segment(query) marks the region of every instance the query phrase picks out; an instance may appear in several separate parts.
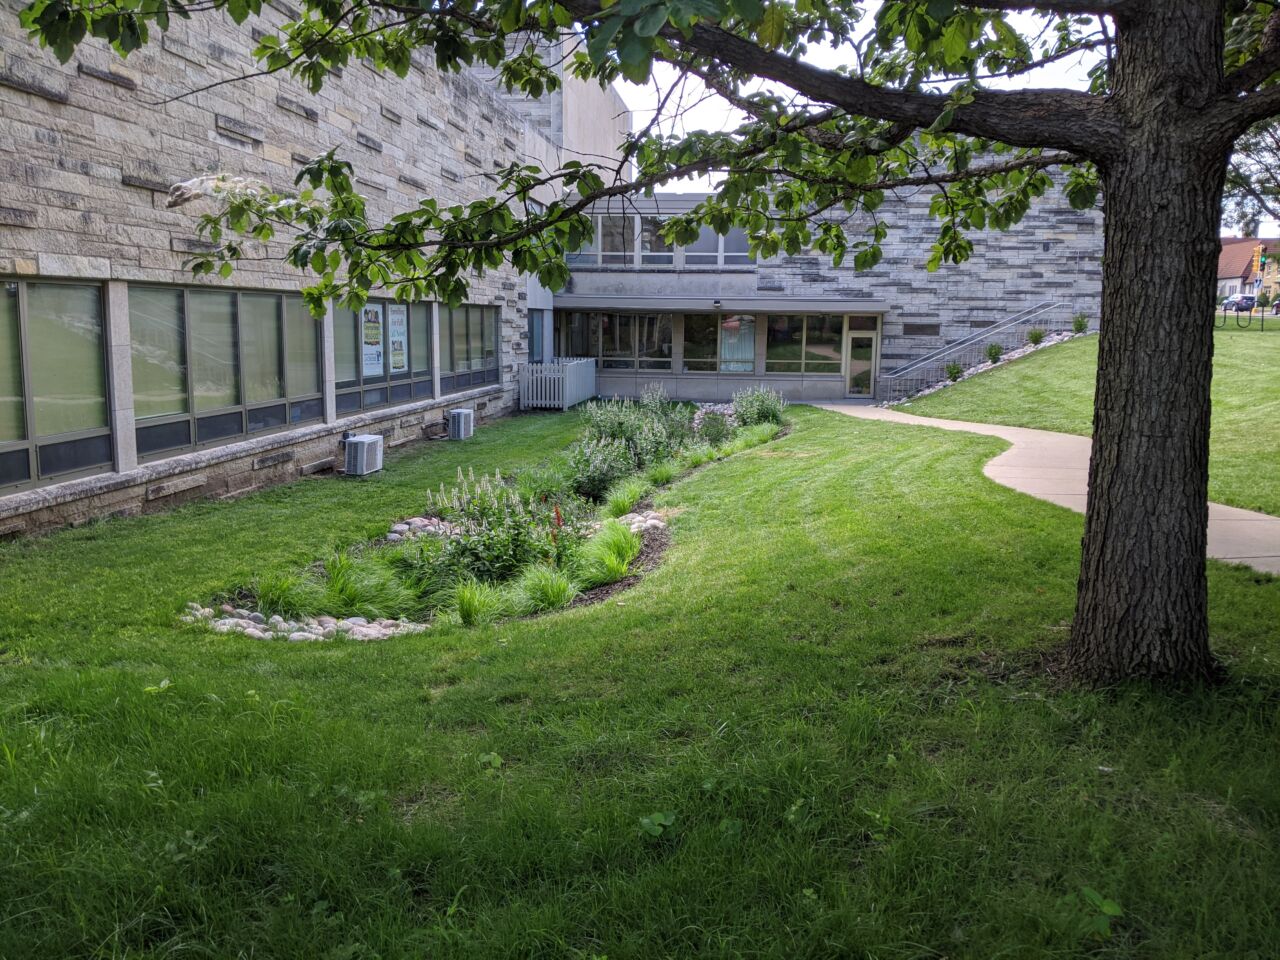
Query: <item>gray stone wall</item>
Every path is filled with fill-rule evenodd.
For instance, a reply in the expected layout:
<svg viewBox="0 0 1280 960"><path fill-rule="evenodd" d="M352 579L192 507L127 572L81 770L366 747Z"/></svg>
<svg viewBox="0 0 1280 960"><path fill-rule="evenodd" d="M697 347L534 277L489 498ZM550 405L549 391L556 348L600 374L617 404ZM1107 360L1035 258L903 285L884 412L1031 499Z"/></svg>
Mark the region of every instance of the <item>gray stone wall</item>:
<svg viewBox="0 0 1280 960"><path fill-rule="evenodd" d="M881 300L887 304L882 326L881 371L887 371L1048 300L1068 305L1050 314L1061 319L1082 312L1095 327L1099 319L1101 295L1102 219L1100 210L1075 211L1056 190L1035 203L1021 222L1005 232L990 229L973 233L974 254L963 264L944 264L933 274L924 268L939 225L929 214L929 195L923 191L909 197L887 200L879 215L891 227L881 264L863 273L854 270L852 256L839 268L833 268L829 258L819 254L778 258L758 265L755 290L762 295ZM859 224L852 224L851 235L859 236Z"/></svg>

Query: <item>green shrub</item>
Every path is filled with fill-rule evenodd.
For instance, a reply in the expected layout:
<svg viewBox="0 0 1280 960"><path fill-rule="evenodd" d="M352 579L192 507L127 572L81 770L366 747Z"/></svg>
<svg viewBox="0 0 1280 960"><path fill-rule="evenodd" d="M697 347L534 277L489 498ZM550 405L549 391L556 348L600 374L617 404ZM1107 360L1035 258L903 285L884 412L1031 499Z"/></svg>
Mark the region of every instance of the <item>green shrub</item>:
<svg viewBox="0 0 1280 960"><path fill-rule="evenodd" d="M951 382L955 382L960 379L964 372L963 366L957 362L953 361L946 364L945 368L945 372L948 378Z"/></svg>
<svg viewBox="0 0 1280 960"><path fill-rule="evenodd" d="M1083 313L1079 313L1074 316L1072 320L1072 328L1074 333L1079 334L1085 333L1088 329L1089 323L1087 316Z"/></svg>
<svg viewBox="0 0 1280 960"><path fill-rule="evenodd" d="M605 500L604 512L606 516L614 518L622 516L632 511L637 503L649 493L651 488L649 482L643 478L633 476L617 482L609 490Z"/></svg>
<svg viewBox="0 0 1280 960"><path fill-rule="evenodd" d="M587 439L578 442L570 450L567 463L572 488L575 493L590 500L599 501L613 483L634 471L634 461L629 446L621 440L609 439Z"/></svg>
<svg viewBox="0 0 1280 960"><path fill-rule="evenodd" d="M984 352L987 359L993 364L998 363L1003 353L1003 349L999 343L993 342L988 344Z"/></svg>
<svg viewBox="0 0 1280 960"><path fill-rule="evenodd" d="M1045 331L1038 328L1033 328L1028 331L1027 338L1030 344L1034 346L1038 346L1043 342L1045 335Z"/></svg>
<svg viewBox="0 0 1280 960"><path fill-rule="evenodd" d="M575 559L575 578L587 588L618 582L629 573L630 565L639 554L643 544L641 536L615 520L607 520L598 533L583 544Z"/></svg>
<svg viewBox="0 0 1280 960"><path fill-rule="evenodd" d="M290 619L321 613L323 591L312 577L302 574L278 573L262 575L251 586L257 611L269 616L276 615Z"/></svg>
<svg viewBox="0 0 1280 960"><path fill-rule="evenodd" d="M707 411L702 415L698 429L698 437L713 448L725 442L732 434L732 429L725 415L714 411Z"/></svg>
<svg viewBox="0 0 1280 960"><path fill-rule="evenodd" d="M473 473L465 477L459 470L458 484L451 491L428 495L428 511L455 524L459 532L446 540L443 557L445 563L487 581L501 581L509 578L528 563L553 559L557 545L551 531L558 526L557 507L563 520L565 510L574 511L567 497L552 500L524 496L517 487L504 483L500 475L475 477Z"/></svg>
<svg viewBox="0 0 1280 960"><path fill-rule="evenodd" d="M579 593L578 587L565 571L544 564L535 564L526 568L514 583L512 589L515 605L521 613L531 614L560 609L569 605Z"/></svg>
<svg viewBox="0 0 1280 960"><path fill-rule="evenodd" d="M769 388L757 387L734 393L732 400L735 416L739 425L746 426L766 422L782 424L787 403L781 393Z"/></svg>
<svg viewBox="0 0 1280 960"><path fill-rule="evenodd" d="M491 623L501 619L510 612L510 604L507 596L500 586L482 581L467 575L453 586L451 608L460 623L466 626L472 626Z"/></svg>
<svg viewBox="0 0 1280 960"><path fill-rule="evenodd" d="M646 479L655 487L665 486L673 481L678 475L680 467L672 460L668 459L650 466L645 475Z"/></svg>
<svg viewBox="0 0 1280 960"><path fill-rule="evenodd" d="M616 441L625 444L635 465L639 467L668 458L680 449L690 436L692 413L686 406L672 403L660 387L649 387L638 401L623 399L593 401L583 407L584 440Z"/></svg>

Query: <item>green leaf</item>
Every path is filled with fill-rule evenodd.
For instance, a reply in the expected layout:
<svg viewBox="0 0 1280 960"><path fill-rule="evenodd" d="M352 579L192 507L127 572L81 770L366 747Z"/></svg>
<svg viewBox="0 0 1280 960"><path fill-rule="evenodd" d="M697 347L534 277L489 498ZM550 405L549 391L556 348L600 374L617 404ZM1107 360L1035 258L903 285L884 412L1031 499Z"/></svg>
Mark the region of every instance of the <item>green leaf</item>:
<svg viewBox="0 0 1280 960"><path fill-rule="evenodd" d="M762 0L730 0L730 5L732 9L741 19L750 24L757 24L764 15L764 8Z"/></svg>
<svg viewBox="0 0 1280 960"><path fill-rule="evenodd" d="M756 32L761 45L769 49L776 49L782 45L785 35L787 22L785 13L782 7L774 5L765 10Z"/></svg>
<svg viewBox="0 0 1280 960"><path fill-rule="evenodd" d="M635 21L634 30L639 37L651 37L657 34L667 22L667 8L660 3L645 12Z"/></svg>
<svg viewBox="0 0 1280 960"><path fill-rule="evenodd" d="M956 20L949 23L943 31L942 42L944 55L950 63L956 63L964 59L969 52L969 45L965 30L961 21Z"/></svg>
<svg viewBox="0 0 1280 960"><path fill-rule="evenodd" d="M927 15L937 23L942 23L949 19L955 12L955 0L928 0L925 10Z"/></svg>

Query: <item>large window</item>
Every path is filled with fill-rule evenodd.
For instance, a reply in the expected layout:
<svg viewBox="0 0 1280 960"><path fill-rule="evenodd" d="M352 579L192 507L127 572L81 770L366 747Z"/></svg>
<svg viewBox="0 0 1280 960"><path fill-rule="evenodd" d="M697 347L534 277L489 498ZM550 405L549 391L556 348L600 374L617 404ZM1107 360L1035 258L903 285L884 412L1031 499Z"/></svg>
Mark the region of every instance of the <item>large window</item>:
<svg viewBox="0 0 1280 960"><path fill-rule="evenodd" d="M0 285L0 487L109 468L113 458L110 427L105 356L105 326L101 287L96 285L41 282L5 282Z"/></svg>
<svg viewBox="0 0 1280 960"><path fill-rule="evenodd" d="M269 293L130 285L128 294L137 450L140 458L157 458L200 446L233 442L244 437L323 419L318 324L300 297Z"/></svg>
<svg viewBox="0 0 1280 960"><path fill-rule="evenodd" d="M428 303L403 304L385 300L369 300L358 313L346 308L335 308L335 348L336 410L339 415L434 396L431 307Z"/></svg>
<svg viewBox="0 0 1280 960"><path fill-rule="evenodd" d="M500 375L499 309L491 306L464 305L454 308L440 307L441 371L441 393L458 392L472 386L498 382Z"/></svg>
<svg viewBox="0 0 1280 960"><path fill-rule="evenodd" d="M838 374L841 370L842 334L845 319L840 315L823 314L819 315L770 315L766 318L767 334L765 371L776 373Z"/></svg>
<svg viewBox="0 0 1280 960"><path fill-rule="evenodd" d="M699 314L685 316L684 351L684 372L753 372L755 368L755 354L756 318L752 315L737 314L725 315Z"/></svg>
<svg viewBox="0 0 1280 960"><path fill-rule="evenodd" d="M590 357L598 359L603 370L670 370L672 361L672 315L598 312L570 312L562 315L561 326L563 332L562 355L572 357Z"/></svg>
<svg viewBox="0 0 1280 960"><path fill-rule="evenodd" d="M674 248L661 237L662 217L656 216L624 214L593 215L594 236L590 244L566 257L570 265L632 268L641 267L705 268L728 267L749 267L755 262L748 249L748 239L744 230L734 227L721 237L711 227L703 227L697 239L687 246Z"/></svg>

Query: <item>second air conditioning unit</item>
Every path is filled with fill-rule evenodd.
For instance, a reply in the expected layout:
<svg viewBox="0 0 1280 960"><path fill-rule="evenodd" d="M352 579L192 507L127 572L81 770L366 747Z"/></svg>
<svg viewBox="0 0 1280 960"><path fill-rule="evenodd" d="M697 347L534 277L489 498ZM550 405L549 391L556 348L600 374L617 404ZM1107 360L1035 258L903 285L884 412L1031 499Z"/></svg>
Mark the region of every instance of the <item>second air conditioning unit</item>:
<svg viewBox="0 0 1280 960"><path fill-rule="evenodd" d="M381 470L383 466L383 436L375 434L367 435L351 435L345 438L345 460L344 473L349 476L362 476Z"/></svg>
<svg viewBox="0 0 1280 960"><path fill-rule="evenodd" d="M474 430L474 410L466 408L458 408L448 411L449 440L464 440L472 437Z"/></svg>

